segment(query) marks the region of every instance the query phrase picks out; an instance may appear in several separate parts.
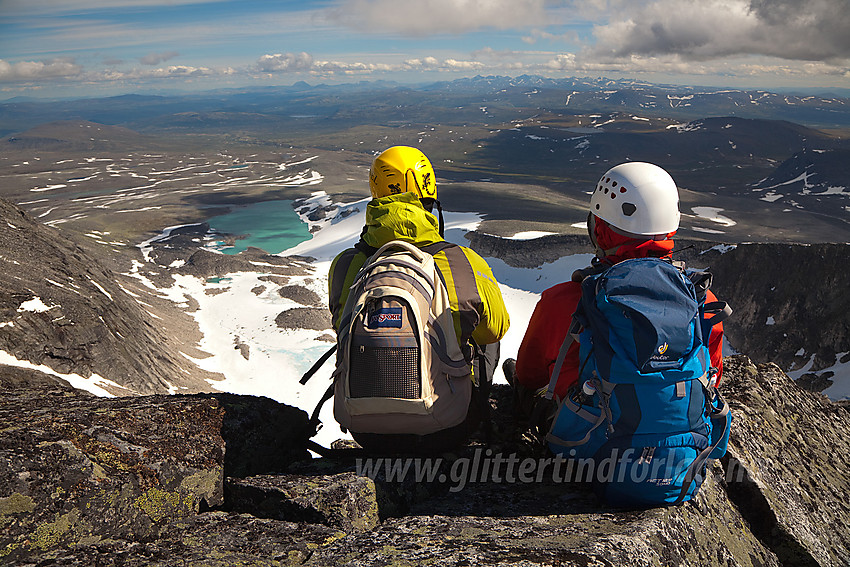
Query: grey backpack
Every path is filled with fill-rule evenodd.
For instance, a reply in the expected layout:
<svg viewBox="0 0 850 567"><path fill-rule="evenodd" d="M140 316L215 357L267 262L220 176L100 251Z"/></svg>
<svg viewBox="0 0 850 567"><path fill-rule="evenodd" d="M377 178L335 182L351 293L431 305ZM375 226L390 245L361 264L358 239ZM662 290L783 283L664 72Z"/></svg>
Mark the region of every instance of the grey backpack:
<svg viewBox="0 0 850 567"><path fill-rule="evenodd" d="M472 393L472 369L458 344L448 291L432 255L439 250L424 251L404 241L391 241L380 248L366 261L352 284L340 321L337 342L337 365L334 374L334 416L341 426L355 433L426 435L458 425L466 419Z"/></svg>

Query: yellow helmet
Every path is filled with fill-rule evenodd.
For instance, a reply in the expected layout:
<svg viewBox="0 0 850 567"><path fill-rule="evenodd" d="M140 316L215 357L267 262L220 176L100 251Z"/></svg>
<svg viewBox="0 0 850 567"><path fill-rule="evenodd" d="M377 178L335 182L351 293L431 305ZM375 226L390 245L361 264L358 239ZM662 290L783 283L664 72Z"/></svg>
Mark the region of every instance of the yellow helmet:
<svg viewBox="0 0 850 567"><path fill-rule="evenodd" d="M375 198L408 192L416 193L420 198L429 198L436 199L437 193L434 170L428 158L418 149L406 146L395 146L386 150L375 158L370 169L369 178L371 194Z"/></svg>

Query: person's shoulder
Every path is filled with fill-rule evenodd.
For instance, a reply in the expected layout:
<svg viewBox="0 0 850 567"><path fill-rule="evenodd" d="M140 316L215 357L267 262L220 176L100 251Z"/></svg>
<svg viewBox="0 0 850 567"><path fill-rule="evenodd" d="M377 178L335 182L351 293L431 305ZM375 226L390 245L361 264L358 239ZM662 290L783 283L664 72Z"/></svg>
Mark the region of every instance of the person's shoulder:
<svg viewBox="0 0 850 567"><path fill-rule="evenodd" d="M355 247L351 247L346 249L345 249L338 253L333 261L337 261L345 257L353 256L361 252Z"/></svg>
<svg viewBox="0 0 850 567"><path fill-rule="evenodd" d="M361 264L366 260L366 255L355 247L351 247L344 250L337 254L337 255L333 260L331 264L331 272L336 271L341 266L345 266L347 271L353 264L357 264L357 258L359 255L363 259L358 263Z"/></svg>

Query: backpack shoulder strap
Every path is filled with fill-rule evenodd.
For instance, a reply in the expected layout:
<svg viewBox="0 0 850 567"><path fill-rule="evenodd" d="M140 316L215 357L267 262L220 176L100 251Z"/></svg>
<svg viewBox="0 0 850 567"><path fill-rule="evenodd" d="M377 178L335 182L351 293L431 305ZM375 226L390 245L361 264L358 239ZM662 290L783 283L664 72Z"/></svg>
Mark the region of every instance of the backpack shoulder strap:
<svg viewBox="0 0 850 567"><path fill-rule="evenodd" d="M433 256L442 251L449 248L456 247L457 245L453 243L444 240L437 242L421 247L420 249L425 252Z"/></svg>

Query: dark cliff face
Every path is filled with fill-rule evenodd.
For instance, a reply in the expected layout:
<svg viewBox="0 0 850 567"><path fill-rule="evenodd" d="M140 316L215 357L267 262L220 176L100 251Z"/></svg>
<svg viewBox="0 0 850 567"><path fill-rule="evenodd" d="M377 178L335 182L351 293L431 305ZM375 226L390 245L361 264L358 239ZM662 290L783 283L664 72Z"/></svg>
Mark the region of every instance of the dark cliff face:
<svg viewBox="0 0 850 567"><path fill-rule="evenodd" d="M384 473L374 479L356 475L351 461L308 460L305 442L310 432L306 413L259 397L223 395L167 396L101 399L50 384L15 390L0 372L0 564L77 565L336 565L393 564L607 565L842 566L850 563L850 481L845 470L850 451L848 410L819 395L802 390L773 364L755 366L744 356L726 359L726 377L721 388L734 413L729 455L712 465L696 500L674 508L621 511L599 505L586 487L553 481L511 482L506 475L480 479L452 492L452 482L389 481ZM489 450L503 455L538 456L519 438L510 411L511 395L505 386L494 391L496 436ZM485 449L479 444L443 456L440 471L450 476L459 461Z"/></svg>
<svg viewBox="0 0 850 567"><path fill-rule="evenodd" d="M167 331L156 324L154 319L118 282L119 276L65 235L50 227L40 224L12 204L0 199L0 349L20 360L47 366L60 373L88 377L93 373L112 380L130 391L118 389L113 393L166 393L175 381L187 377L184 368L193 366L168 347Z"/></svg>
<svg viewBox="0 0 850 567"><path fill-rule="evenodd" d="M715 277L713 289L732 304L736 313L724 324L730 340L737 350L760 362L774 362L786 370L801 368L814 356L812 370L816 371L837 364L837 355L844 354L843 362L848 362L846 354L850 349L850 245L841 244L790 245L784 244L742 244L722 254L714 252L705 256Z"/></svg>
<svg viewBox="0 0 850 567"><path fill-rule="evenodd" d="M774 362L787 371L801 368L813 358L812 371L817 371L850 359L850 282L850 244L744 244L733 246L709 242L677 239L675 259L685 261L689 267L709 268L714 276L712 288L719 298L728 301L735 313L723 324L730 343L740 352L746 354L758 363ZM571 235L555 235L527 241L516 241L475 233L468 235L471 246L482 255L498 257L513 266L529 268L552 262L564 255L593 253L586 237ZM565 282L572 274L563 274Z"/></svg>

